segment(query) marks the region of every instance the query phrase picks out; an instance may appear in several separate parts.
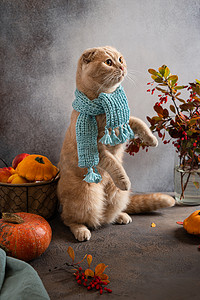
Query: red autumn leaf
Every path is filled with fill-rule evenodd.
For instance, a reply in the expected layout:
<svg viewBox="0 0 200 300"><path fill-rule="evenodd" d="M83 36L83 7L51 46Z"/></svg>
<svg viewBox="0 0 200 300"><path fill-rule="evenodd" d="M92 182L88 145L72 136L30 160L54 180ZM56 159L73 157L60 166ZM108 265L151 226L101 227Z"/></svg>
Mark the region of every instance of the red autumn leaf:
<svg viewBox="0 0 200 300"><path fill-rule="evenodd" d="M94 272L90 269L86 269L85 272L85 276L90 277L94 277Z"/></svg>
<svg viewBox="0 0 200 300"><path fill-rule="evenodd" d="M67 251L69 255L73 261L74 262L75 255L74 252L73 248L69 246Z"/></svg>
<svg viewBox="0 0 200 300"><path fill-rule="evenodd" d="M156 104L155 104L153 108L154 108L154 109L159 115L163 115L163 108L160 106Z"/></svg>
<svg viewBox="0 0 200 300"><path fill-rule="evenodd" d="M172 105L170 105L170 109L173 113L177 112L175 110L175 107Z"/></svg>
<svg viewBox="0 0 200 300"><path fill-rule="evenodd" d="M166 118L170 115L169 114L168 109L164 109L163 112L163 117Z"/></svg>
<svg viewBox="0 0 200 300"><path fill-rule="evenodd" d="M92 255L87 255L87 260L89 268L92 262Z"/></svg>
<svg viewBox="0 0 200 300"><path fill-rule="evenodd" d="M95 268L95 275L98 276L104 272L107 266L103 263L98 264Z"/></svg>

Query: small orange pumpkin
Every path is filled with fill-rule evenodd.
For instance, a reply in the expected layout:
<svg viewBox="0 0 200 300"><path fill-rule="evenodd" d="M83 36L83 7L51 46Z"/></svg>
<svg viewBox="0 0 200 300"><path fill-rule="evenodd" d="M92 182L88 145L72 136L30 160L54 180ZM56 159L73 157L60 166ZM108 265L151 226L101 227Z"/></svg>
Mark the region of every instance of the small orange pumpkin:
<svg viewBox="0 0 200 300"><path fill-rule="evenodd" d="M51 227L47 221L42 217L38 215L22 212L18 213L2 213L2 219L0 219L0 247L4 249L8 255L25 261L29 261L41 255L48 247L51 241L52 233Z"/></svg>
<svg viewBox="0 0 200 300"><path fill-rule="evenodd" d="M29 181L46 181L50 180L55 177L58 172L58 168L54 166L47 157L41 155L37 155L33 154L33 155L26 156L18 165L16 169L16 171L20 176L25 178Z"/></svg>
<svg viewBox="0 0 200 300"><path fill-rule="evenodd" d="M196 210L198 211L193 212L189 217L184 220L183 225L184 228L188 233L196 235L200 235L200 210Z"/></svg>

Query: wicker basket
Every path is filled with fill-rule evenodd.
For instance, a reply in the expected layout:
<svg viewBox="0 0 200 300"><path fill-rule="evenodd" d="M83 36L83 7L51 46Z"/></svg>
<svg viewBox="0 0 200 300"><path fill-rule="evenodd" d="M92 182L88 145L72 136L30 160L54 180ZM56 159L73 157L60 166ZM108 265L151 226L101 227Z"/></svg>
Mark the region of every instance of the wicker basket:
<svg viewBox="0 0 200 300"><path fill-rule="evenodd" d="M57 207L57 183L59 178L58 176L52 180L47 182L27 183L18 185L14 184L0 183L0 212L27 212L41 215L45 218L48 219L54 215L56 211Z"/></svg>

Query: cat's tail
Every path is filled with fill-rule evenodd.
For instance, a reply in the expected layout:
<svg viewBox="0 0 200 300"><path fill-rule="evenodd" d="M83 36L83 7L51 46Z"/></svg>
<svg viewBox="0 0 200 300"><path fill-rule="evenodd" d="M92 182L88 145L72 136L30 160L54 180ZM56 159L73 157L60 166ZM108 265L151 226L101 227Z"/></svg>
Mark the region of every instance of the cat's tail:
<svg viewBox="0 0 200 300"><path fill-rule="evenodd" d="M158 209L167 207L171 207L175 205L175 199L172 197L166 194L158 193L154 193L150 194L146 194L130 195L130 200L125 211L126 212L130 214L135 214L140 213L153 211Z"/></svg>

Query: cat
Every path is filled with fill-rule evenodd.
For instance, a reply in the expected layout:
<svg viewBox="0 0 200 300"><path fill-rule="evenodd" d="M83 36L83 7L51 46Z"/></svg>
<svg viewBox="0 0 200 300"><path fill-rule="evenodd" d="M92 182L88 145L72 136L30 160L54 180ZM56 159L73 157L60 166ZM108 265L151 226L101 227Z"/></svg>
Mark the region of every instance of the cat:
<svg viewBox="0 0 200 300"><path fill-rule="evenodd" d="M129 214L151 211L160 208L173 206L176 202L171 196L159 193L136 195L131 195L130 192L131 183L122 165L122 160L124 151L122 143L115 146L105 145L98 142L99 162L97 168L102 178L101 182L97 183L89 183L83 180L87 169L78 167L78 160L76 136L76 123L79 113L73 109L71 116L71 122L67 130L63 145L61 151L59 164L60 174L57 191L59 200L62 207L61 217L65 225L69 226L71 231L79 242L91 239L91 233L90 229L94 229L106 224L114 223L123 224L131 223L132 219ZM123 55L114 48L109 46L86 49L81 56L78 62L76 77L76 86L78 90L86 95L91 101L98 97L99 93L112 93L117 89L127 74L127 66ZM156 147L158 143L157 139L152 133L146 124L138 118L130 116L129 124L135 134L141 137L144 142L150 146ZM101 114L96 117L98 128L98 140L103 137L106 122L106 118L105 114ZM120 133L116 130L116 136Z"/></svg>

